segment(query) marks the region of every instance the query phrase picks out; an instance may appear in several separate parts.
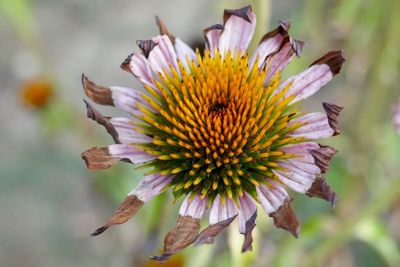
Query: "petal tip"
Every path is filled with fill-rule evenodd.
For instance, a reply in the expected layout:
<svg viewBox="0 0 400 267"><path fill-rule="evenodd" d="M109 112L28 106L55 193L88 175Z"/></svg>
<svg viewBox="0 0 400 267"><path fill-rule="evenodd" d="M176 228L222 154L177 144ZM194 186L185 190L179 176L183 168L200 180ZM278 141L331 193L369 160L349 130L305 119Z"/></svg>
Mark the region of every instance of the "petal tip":
<svg viewBox="0 0 400 267"><path fill-rule="evenodd" d="M239 9L225 9L223 19L224 19L224 23L233 15L241 18L246 21L250 23L252 23L251 19L249 16L249 12L252 12L252 8L251 5L248 5L244 7Z"/></svg>
<svg viewBox="0 0 400 267"><path fill-rule="evenodd" d="M328 65L331 71L333 76L339 74L342 67L342 65L345 61L344 55L344 51L342 50L334 50L336 51L331 51L326 54L312 63L311 66L313 65L320 64L324 64Z"/></svg>
<svg viewBox="0 0 400 267"><path fill-rule="evenodd" d="M105 226L107 225L103 226L97 229L92 233L89 235L92 237L98 236L99 235L106 231L109 227L110 226Z"/></svg>
<svg viewBox="0 0 400 267"><path fill-rule="evenodd" d="M342 132L341 131L339 126L338 117L340 113L343 109L343 107L338 106L334 104L326 102L323 102L323 107L328 117L328 121L329 125L334 131L334 136L338 135Z"/></svg>

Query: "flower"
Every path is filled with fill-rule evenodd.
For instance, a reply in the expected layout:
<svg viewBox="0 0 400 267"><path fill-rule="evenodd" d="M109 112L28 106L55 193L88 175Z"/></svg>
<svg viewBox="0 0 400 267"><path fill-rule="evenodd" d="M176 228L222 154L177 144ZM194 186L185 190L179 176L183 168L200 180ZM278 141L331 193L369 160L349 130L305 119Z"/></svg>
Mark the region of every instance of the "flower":
<svg viewBox="0 0 400 267"><path fill-rule="evenodd" d="M257 211L256 201L260 204L278 227L287 230L297 237L299 230L299 223L291 207L291 200L286 188L314 197L322 198L335 205L336 195L327 184L324 175L328 169L330 160L337 151L332 147L320 145L313 140L340 134L337 118L342 108L331 103L323 103L324 112L308 113L301 112L298 102L312 95L339 73L344 60L342 51L331 51L314 62L304 71L282 82L279 75L290 61L301 53L304 43L291 38L288 34L290 23L282 20L276 29L264 35L254 53L250 57L247 50L256 26L256 16L249 6L236 10L224 10L223 25L214 25L204 30L206 49L203 56L172 35L161 21L157 19L161 35L149 40L136 42L142 52L132 53L120 66L135 76L144 86L146 93L123 87L104 87L96 85L84 75L82 79L85 94L96 103L114 106L131 114L130 118L105 118L87 102L88 117L104 126L116 143L107 147L94 147L81 154L88 167L93 170L105 169L121 161L144 165L150 170L135 190L131 191L107 224L96 230L92 235L99 235L112 225L124 223L130 218L148 201L170 187L175 197L185 197L179 211L179 217L176 225L165 237L163 254L152 258L162 261L192 244L213 243L215 237L237 217L239 221L239 232L244 235L243 252L252 249L252 231L255 226ZM207 209L210 209L209 226L200 232L200 220Z"/></svg>
<svg viewBox="0 0 400 267"><path fill-rule="evenodd" d="M50 99L54 96L54 87L50 79L44 76L37 76L25 81L21 87L20 96L22 101L25 105L38 110L44 108L48 104Z"/></svg>

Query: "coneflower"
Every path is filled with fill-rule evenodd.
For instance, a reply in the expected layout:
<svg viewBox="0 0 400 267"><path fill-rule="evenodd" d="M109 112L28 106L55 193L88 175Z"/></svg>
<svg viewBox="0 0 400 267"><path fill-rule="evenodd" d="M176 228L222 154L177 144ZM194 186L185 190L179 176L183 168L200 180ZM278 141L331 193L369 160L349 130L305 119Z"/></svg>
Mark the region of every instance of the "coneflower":
<svg viewBox="0 0 400 267"><path fill-rule="evenodd" d="M328 170L330 158L337 152L333 147L319 145L314 140L340 134L337 118L342 108L331 103L323 103L324 112L302 113L298 102L312 95L339 73L344 60L342 51L332 51L313 62L308 69L282 82L279 75L290 61L301 53L303 42L291 38L288 34L290 23L282 20L276 29L264 35L254 53L250 56L247 50L256 26L256 17L249 5L238 10L224 10L223 25L214 25L204 30L206 50L202 55L171 34L161 21L157 19L161 35L149 40L137 42L141 51L128 56L121 67L135 76L144 86L146 93L123 87L103 87L97 85L83 75L82 80L85 93L95 103L114 106L129 113L131 118L114 118L104 117L87 102L88 117L104 126L116 143L107 147L94 147L81 154L89 169L96 170L108 168L120 161L128 162L146 167L149 171L137 188L130 192L109 222L95 231L92 235L99 235L112 225L124 223L136 213L143 204L170 187L176 198L184 197L179 213L177 224L165 237L163 254L152 259L163 260L192 244L213 243L215 237L237 217L239 221L239 232L244 235L243 252L252 248L252 231L255 226L257 211L256 201L260 204L278 227L287 230L297 237L299 230L299 223L291 207L291 200L286 188L314 197L324 198L335 206L336 195L327 184L323 174ZM200 220L207 209L210 209L209 226L200 232Z"/></svg>

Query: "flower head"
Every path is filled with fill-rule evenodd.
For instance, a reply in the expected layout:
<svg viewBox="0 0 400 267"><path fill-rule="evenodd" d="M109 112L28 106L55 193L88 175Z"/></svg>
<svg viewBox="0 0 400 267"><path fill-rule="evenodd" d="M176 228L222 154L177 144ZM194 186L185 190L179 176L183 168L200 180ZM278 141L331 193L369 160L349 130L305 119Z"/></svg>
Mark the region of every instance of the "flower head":
<svg viewBox="0 0 400 267"><path fill-rule="evenodd" d="M101 148L95 147L81 154L90 170L105 169L121 161L144 165L149 171L137 188L131 192L107 224L96 230L92 235L98 235L112 225L123 223L133 216L143 204L170 187L175 197L184 197L177 224L166 236L164 242L164 254L153 259L163 260L192 244L213 243L215 237L235 219L239 220L239 231L244 235L243 252L251 249L252 231L255 226L258 202L273 219L276 226L287 230L297 237L299 229L299 223L291 207L291 201L286 188L314 197L326 199L334 205L337 197L324 179L331 158L337 151L332 147L320 145L313 140L340 134L337 118L342 108L331 103L323 103L324 112L302 113L298 102L312 95L339 73L344 59L341 51L332 51L312 63L308 69L282 82L280 78L281 72L294 57L300 55L304 42L292 39L288 34L290 23L283 20L276 29L264 35L255 51L250 55L247 50L256 26L256 16L248 6L237 10L224 10L224 25L214 25L204 30L206 49L203 56L172 35L161 21L156 19L162 35L149 40L137 41L141 52L131 54L121 65L123 69L133 74L144 86L146 93L123 87L104 87L94 84L85 75L82 79L84 90L88 97L98 104L115 106L131 114L130 118L105 118L87 102L88 117L103 125L112 136L116 144ZM201 231L199 222L207 209L210 209L209 226Z"/></svg>

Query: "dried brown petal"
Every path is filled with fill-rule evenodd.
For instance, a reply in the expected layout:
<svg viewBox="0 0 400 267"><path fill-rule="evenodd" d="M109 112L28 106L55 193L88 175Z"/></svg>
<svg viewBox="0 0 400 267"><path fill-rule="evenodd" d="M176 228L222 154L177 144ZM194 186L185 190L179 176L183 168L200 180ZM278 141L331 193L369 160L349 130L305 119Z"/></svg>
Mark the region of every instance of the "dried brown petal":
<svg viewBox="0 0 400 267"><path fill-rule="evenodd" d="M99 104L104 105L108 105L113 106L114 104L112 97L112 93L110 88L105 87L96 85L95 83L91 81L83 74L82 75L82 83L85 94L96 103Z"/></svg>
<svg viewBox="0 0 400 267"><path fill-rule="evenodd" d="M147 59L149 55L153 48L156 47L157 44L152 40L139 40L138 39L137 44L141 50L143 54Z"/></svg>
<svg viewBox="0 0 400 267"><path fill-rule="evenodd" d="M273 218L275 226L279 228L285 229L291 233L297 238L299 233L299 223L297 218L293 211L291 205L291 201L293 200L286 200L282 206L276 211L270 214L269 216Z"/></svg>
<svg viewBox="0 0 400 267"><path fill-rule="evenodd" d="M174 254L182 250L191 244L196 240L200 227L199 219L196 219L190 216L180 216L174 229L171 230L166 236L164 240L164 253L159 256L153 256L152 259L159 261L164 261Z"/></svg>
<svg viewBox="0 0 400 267"><path fill-rule="evenodd" d="M331 187L326 182L325 178L321 177L317 177L315 181L313 183L311 187L306 193L307 196L312 197L317 197L323 199L324 199L330 203L334 207L336 206L337 198L337 197L336 193L332 191Z"/></svg>
<svg viewBox="0 0 400 267"><path fill-rule="evenodd" d="M120 224L124 223L134 216L144 203L140 200L134 195L131 195L125 198L125 199L118 209L114 214L110 220L103 226L99 228L90 235L95 236L96 236L101 234L111 226L116 224Z"/></svg>
<svg viewBox="0 0 400 267"><path fill-rule="evenodd" d="M132 73L132 72L129 65L130 65L131 60L134 54L132 53L127 56L127 57L120 66L121 68L122 69L130 73Z"/></svg>
<svg viewBox="0 0 400 267"><path fill-rule="evenodd" d="M93 107L85 100L84 100L87 110L87 117L95 121L101 125L104 126L107 131L112 137L115 142L115 143L119 144L120 143L117 131L116 130L109 120L109 118L105 117Z"/></svg>
<svg viewBox="0 0 400 267"><path fill-rule="evenodd" d="M253 239L252 236L252 232L256 225L255 223L257 215L257 211L255 211L253 215L250 217L248 221L246 221L246 230L244 234L245 236L244 241L242 247L242 252L246 252L247 251L252 250L252 243Z"/></svg>
<svg viewBox="0 0 400 267"><path fill-rule="evenodd" d="M328 65L332 72L333 76L337 75L340 71L343 64L345 60L343 51L331 51L326 54L312 63L310 66L318 64L324 64Z"/></svg>
<svg viewBox="0 0 400 267"><path fill-rule="evenodd" d="M332 147L328 146L320 146L320 148L318 149L310 150L310 153L313 157L316 165L318 166L322 173L326 173L329 168L329 162L333 156L337 153L337 150Z"/></svg>
<svg viewBox="0 0 400 267"><path fill-rule="evenodd" d="M250 11L252 10L250 5L247 6L239 9L226 9L225 8L223 18L225 24L229 18L233 15L241 18L250 23L251 23L251 21L248 15L248 11L250 10Z"/></svg>
<svg viewBox="0 0 400 267"><path fill-rule="evenodd" d="M161 19L157 16L156 17L156 23L159 28L159 30L161 35L167 35L172 43L173 44L175 44L175 38L169 31L166 26Z"/></svg>
<svg viewBox="0 0 400 267"><path fill-rule="evenodd" d="M232 217L212 225L210 225L199 234L195 243L195 245L207 244L211 244L214 243L215 237L222 231L231 224L233 220L238 216L236 215Z"/></svg>
<svg viewBox="0 0 400 267"><path fill-rule="evenodd" d="M323 107L327 114L328 118L328 122L330 126L334 131L334 134L332 135L336 135L340 134L340 129L338 121L338 117L343 108L334 104L323 102Z"/></svg>
<svg viewBox="0 0 400 267"><path fill-rule="evenodd" d="M106 169L114 165L120 161L120 159L118 158L113 157L110 155L107 147L93 147L86 151L81 154L82 159L84 160L86 164L88 169L93 170L101 170Z"/></svg>

